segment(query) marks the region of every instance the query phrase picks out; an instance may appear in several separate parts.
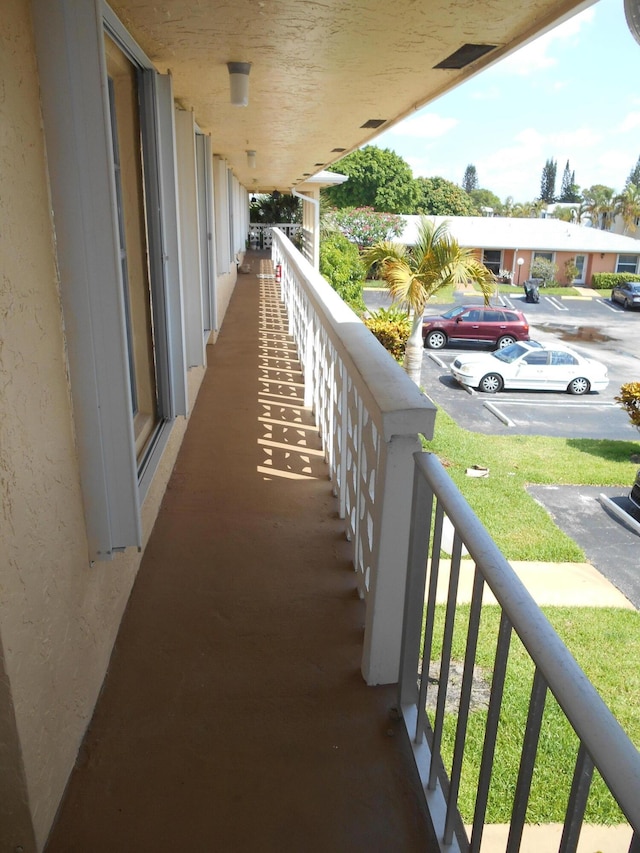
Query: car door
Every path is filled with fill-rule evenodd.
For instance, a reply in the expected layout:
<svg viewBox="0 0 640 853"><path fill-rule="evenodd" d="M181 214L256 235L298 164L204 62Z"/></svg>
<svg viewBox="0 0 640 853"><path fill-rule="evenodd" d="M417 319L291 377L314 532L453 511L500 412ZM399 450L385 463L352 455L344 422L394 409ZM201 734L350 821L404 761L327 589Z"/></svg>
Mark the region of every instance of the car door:
<svg viewBox="0 0 640 853"><path fill-rule="evenodd" d="M580 366L575 357L570 353L560 350L549 352L548 381L548 387L557 390L565 390L571 381L579 375L584 375L584 371Z"/></svg>
<svg viewBox="0 0 640 853"><path fill-rule="evenodd" d="M509 378L505 377L505 387L509 388L524 389L536 389L540 390L544 389L548 370L548 353L545 350L529 352L524 356L514 365L515 369Z"/></svg>
<svg viewBox="0 0 640 853"><path fill-rule="evenodd" d="M508 331L505 320L505 315L501 310L490 308L486 308L482 310L482 319L480 323L480 328L481 340L492 343L494 343L504 334Z"/></svg>
<svg viewBox="0 0 640 853"><path fill-rule="evenodd" d="M458 340L467 341L471 341L484 340L481 336L481 331L482 309L474 308L468 308L455 318L455 328L450 336Z"/></svg>

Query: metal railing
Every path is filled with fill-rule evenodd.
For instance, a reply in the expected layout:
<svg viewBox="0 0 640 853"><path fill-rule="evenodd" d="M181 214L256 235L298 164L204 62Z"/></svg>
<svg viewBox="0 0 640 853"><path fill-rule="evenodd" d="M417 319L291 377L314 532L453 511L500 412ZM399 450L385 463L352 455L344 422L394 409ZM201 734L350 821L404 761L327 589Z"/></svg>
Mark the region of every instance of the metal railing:
<svg viewBox="0 0 640 853"><path fill-rule="evenodd" d="M413 749L428 806L443 851L480 850L495 759L500 716L511 712L502 702L512 635L519 637L533 665L534 673L511 812L507 853L520 850L539 741L545 733L543 715L547 693L552 694L576 735L576 755L559 852L576 851L595 767L633 829L629 850L636 853L640 850L640 754L594 688L434 455L420 452L416 454L399 691L399 702ZM475 799L473 819L468 839L457 807L464 762L484 590L489 589L501 610L478 777L474 785ZM449 678L463 549L467 551L475 574L468 618L461 688L453 708L448 704ZM439 575L449 569L444 621L440 637L434 638L436 602ZM455 738L446 772L442 751L443 732L447 713L455 716ZM450 567L441 559L445 518L454 529ZM439 665L436 702L429 702L434 680L429 675L436 646Z"/></svg>
<svg viewBox="0 0 640 853"><path fill-rule="evenodd" d="M305 382L305 404L313 409L325 451L334 493L338 497L340 516L345 519L346 534L352 545L352 555L360 596L367 602L362 670L368 684L396 683L399 663L403 601L408 543L413 453L421 448L420 435L433 436L436 409L387 353L360 320L278 228L273 231L272 256L288 316L289 330L296 344Z"/></svg>

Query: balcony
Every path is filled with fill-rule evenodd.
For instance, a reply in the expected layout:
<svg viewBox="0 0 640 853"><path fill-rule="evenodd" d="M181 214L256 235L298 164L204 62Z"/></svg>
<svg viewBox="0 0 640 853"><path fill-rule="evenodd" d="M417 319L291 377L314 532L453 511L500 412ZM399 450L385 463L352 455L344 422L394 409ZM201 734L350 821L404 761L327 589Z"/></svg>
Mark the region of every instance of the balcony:
<svg viewBox="0 0 640 853"><path fill-rule="evenodd" d="M473 657L473 626L459 705L459 750L448 780L438 753L445 693L433 718L423 713L427 681L418 675L429 656L430 621L422 637L422 613L426 587L428 613L434 604L444 515L455 528L447 625L455 619L456 579L464 544L477 566L471 613L478 614L486 584L502 607L503 621L489 721L500 716L500 676L511 630L523 637L537 673L508 850L518 850L527 798L527 779L534 762L540 708L547 690L554 693L575 727L581 744L562 850L576 849L592 765L599 766L637 834L640 830L640 762L636 751L587 683L437 463L421 450L420 435L430 436L436 412L282 234L275 231L272 258L257 252L248 254L251 273L240 275L219 339L209 350L208 370L116 642L107 678L47 849L49 853L127 850L392 851L480 850L484 791L491 774L491 738L484 763L470 848L457 812L456 795Z"/></svg>

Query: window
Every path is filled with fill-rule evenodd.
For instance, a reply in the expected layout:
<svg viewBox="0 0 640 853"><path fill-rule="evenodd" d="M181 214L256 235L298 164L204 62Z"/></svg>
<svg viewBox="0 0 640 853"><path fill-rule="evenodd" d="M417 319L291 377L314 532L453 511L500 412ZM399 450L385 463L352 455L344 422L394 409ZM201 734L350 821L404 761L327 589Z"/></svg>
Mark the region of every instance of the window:
<svg viewBox="0 0 640 853"><path fill-rule="evenodd" d="M173 102L170 76L159 76L111 10L100 3L36 0L32 4L50 177L70 375L90 559L107 559L120 549L141 544L140 508L171 430L173 417L187 412L187 398L176 213Z"/></svg>
<svg viewBox="0 0 640 853"><path fill-rule="evenodd" d="M470 310L461 316L461 320L467 322L480 322L482 319L482 311L477 309Z"/></svg>
<svg viewBox="0 0 640 853"><path fill-rule="evenodd" d="M533 254L533 260L539 259L543 259L553 263L554 257L554 253L550 252L543 252L535 251Z"/></svg>
<svg viewBox="0 0 640 853"><path fill-rule="evenodd" d="M485 308L483 318L484 322L499 323L503 322L503 315L501 311L495 310L486 310Z"/></svg>
<svg viewBox="0 0 640 853"><path fill-rule="evenodd" d="M529 365L546 365L548 357L546 352L531 352L522 360Z"/></svg>
<svg viewBox="0 0 640 853"><path fill-rule="evenodd" d="M616 271L618 273L625 273L636 274L638 265L638 255L619 255L617 260Z"/></svg>
<svg viewBox="0 0 640 853"><path fill-rule="evenodd" d="M574 356L567 352L561 351L552 351L550 354L550 363L553 365L572 365L577 364L577 360Z"/></svg>
<svg viewBox="0 0 640 853"><path fill-rule="evenodd" d="M136 68L110 37L104 36L105 47L116 197L122 285L124 299L127 351L136 453L136 457L140 463L160 420L152 317L150 272L147 262L149 251L147 237L140 118L138 108L139 97Z"/></svg>
<svg viewBox="0 0 640 853"><path fill-rule="evenodd" d="M482 262L493 274L498 275L502 267L502 250L485 250L483 252Z"/></svg>

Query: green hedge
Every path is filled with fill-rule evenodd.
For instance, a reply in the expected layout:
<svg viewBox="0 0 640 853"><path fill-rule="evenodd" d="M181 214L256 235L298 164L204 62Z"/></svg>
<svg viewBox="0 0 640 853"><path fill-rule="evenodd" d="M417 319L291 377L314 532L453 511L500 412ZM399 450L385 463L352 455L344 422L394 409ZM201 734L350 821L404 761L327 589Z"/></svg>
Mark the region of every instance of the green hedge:
<svg viewBox="0 0 640 853"><path fill-rule="evenodd" d="M640 281L640 275L636 274L620 273L595 273L592 277L591 288L599 290L608 290L621 283L628 281Z"/></svg>
<svg viewBox="0 0 640 853"><path fill-rule="evenodd" d="M319 270L322 275L350 307L359 314L363 313L366 309L362 294L365 277L365 271L357 247L338 232L332 232L321 241Z"/></svg>

